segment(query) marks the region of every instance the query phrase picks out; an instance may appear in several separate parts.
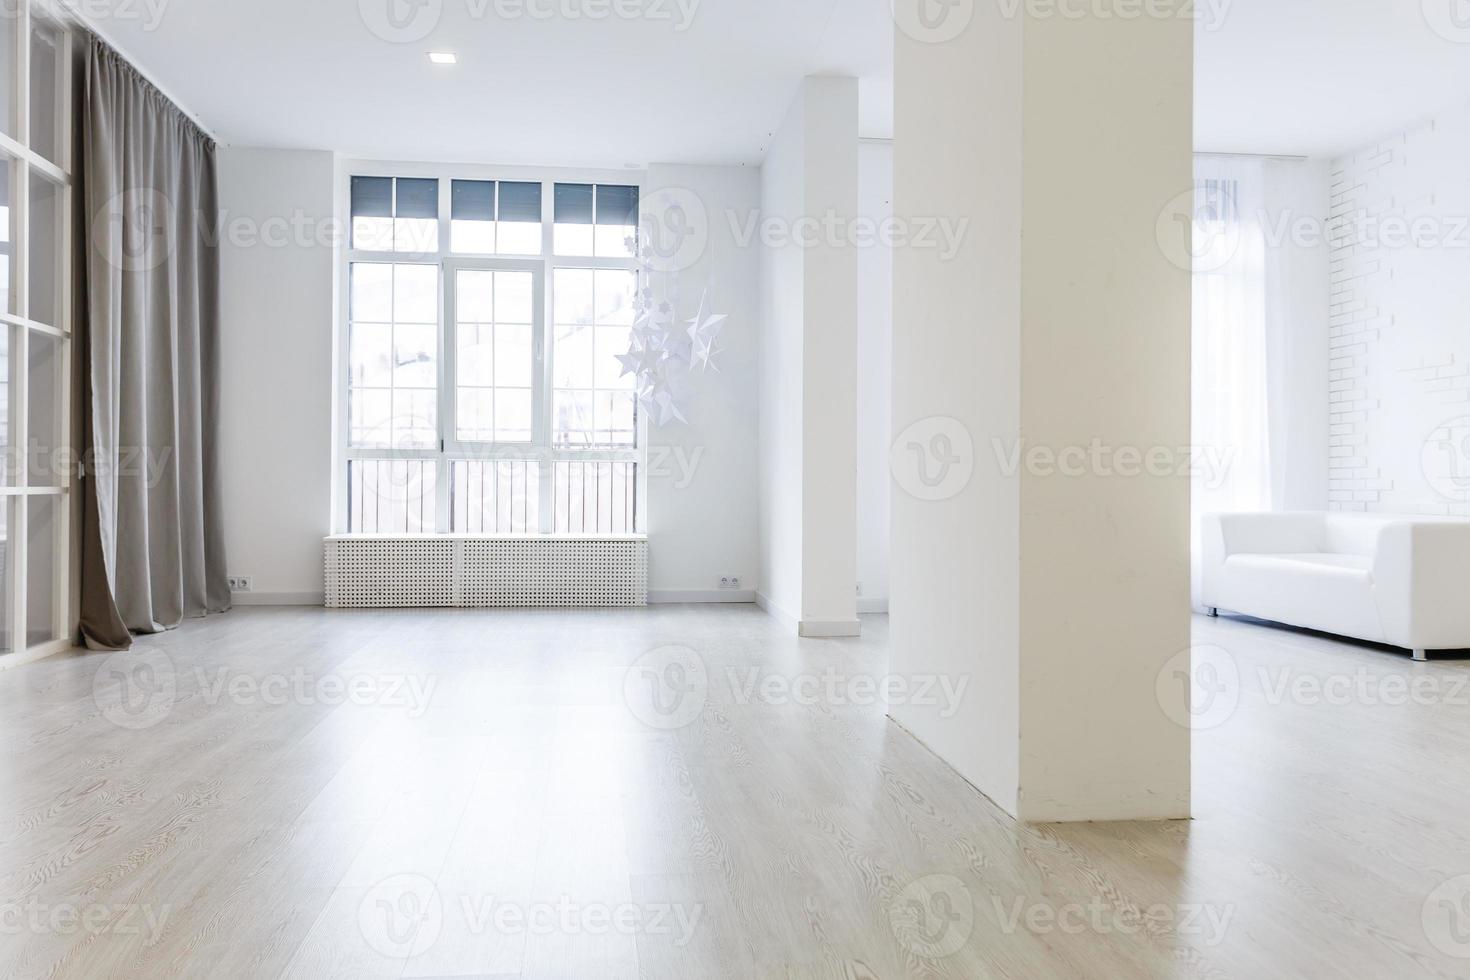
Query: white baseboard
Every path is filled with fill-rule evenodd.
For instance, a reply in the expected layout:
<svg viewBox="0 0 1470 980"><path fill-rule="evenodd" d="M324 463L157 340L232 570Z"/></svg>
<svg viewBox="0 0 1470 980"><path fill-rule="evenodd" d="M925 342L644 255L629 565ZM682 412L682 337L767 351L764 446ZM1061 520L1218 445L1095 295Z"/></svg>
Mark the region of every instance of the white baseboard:
<svg viewBox="0 0 1470 980"><path fill-rule="evenodd" d="M860 636L862 631L861 622L857 619L849 621L813 621L809 620L801 621L798 626L798 635L807 638L822 638L855 637Z"/></svg>
<svg viewBox="0 0 1470 980"><path fill-rule="evenodd" d="M860 597L856 601L856 611L861 614L887 614L889 610L889 600L885 597L874 597L870 598Z"/></svg>
<svg viewBox="0 0 1470 980"><path fill-rule="evenodd" d="M790 612L778 606L765 593L757 592L755 596L756 604L785 627L801 637L817 638L853 637L861 635L861 624L860 620L842 621L832 621L800 620Z"/></svg>
<svg viewBox="0 0 1470 980"><path fill-rule="evenodd" d="M755 604L788 629L794 631L798 630L798 621L794 616L776 604L765 594L757 591L755 595Z"/></svg>
<svg viewBox="0 0 1470 980"><path fill-rule="evenodd" d="M20 652L0 655L0 671L6 670L33 663L54 655L75 649L80 649L72 639L68 638L55 640Z"/></svg>
<svg viewBox="0 0 1470 980"><path fill-rule="evenodd" d="M238 606L324 606L324 592L249 592L249 593L232 593L232 604Z"/></svg>
<svg viewBox="0 0 1470 980"><path fill-rule="evenodd" d="M648 604L729 603L753 603L757 601L756 593L752 590L650 590L648 597Z"/></svg>

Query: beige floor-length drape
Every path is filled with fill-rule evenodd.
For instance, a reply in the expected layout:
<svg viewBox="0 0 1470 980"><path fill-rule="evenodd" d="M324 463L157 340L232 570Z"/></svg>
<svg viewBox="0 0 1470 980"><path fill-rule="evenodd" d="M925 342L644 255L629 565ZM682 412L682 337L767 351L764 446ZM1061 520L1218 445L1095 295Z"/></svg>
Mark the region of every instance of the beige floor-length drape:
<svg viewBox="0 0 1470 980"><path fill-rule="evenodd" d="M82 111L82 279L83 437L87 463L83 487L81 627L88 646L113 649L128 647L132 633L156 632L229 606L224 556L217 446L220 309L215 145L196 125L112 49L89 38Z"/></svg>

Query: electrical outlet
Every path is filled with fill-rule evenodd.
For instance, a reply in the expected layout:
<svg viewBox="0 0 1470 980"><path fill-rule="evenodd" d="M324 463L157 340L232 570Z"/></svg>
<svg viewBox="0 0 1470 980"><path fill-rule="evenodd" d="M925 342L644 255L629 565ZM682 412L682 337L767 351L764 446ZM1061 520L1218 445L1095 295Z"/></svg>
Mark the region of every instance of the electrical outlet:
<svg viewBox="0 0 1470 980"><path fill-rule="evenodd" d="M739 590L741 587L741 579L737 576L725 576L720 579L720 589L725 590Z"/></svg>
<svg viewBox="0 0 1470 980"><path fill-rule="evenodd" d="M248 593L253 591L253 582L251 576L229 576L227 580L231 593Z"/></svg>

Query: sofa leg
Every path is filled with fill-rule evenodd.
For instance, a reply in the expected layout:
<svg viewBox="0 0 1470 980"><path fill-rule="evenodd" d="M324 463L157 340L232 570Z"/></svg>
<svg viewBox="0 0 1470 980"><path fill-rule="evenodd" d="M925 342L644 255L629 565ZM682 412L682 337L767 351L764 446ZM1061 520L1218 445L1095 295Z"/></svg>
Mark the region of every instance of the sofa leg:
<svg viewBox="0 0 1470 980"><path fill-rule="evenodd" d="M1206 608L1206 613L1209 618L1218 618L1218 608L1211 606Z"/></svg>
<svg viewBox="0 0 1470 980"><path fill-rule="evenodd" d="M1417 648L1413 650L1413 660L1419 662L1428 662L1428 655L1425 649Z"/></svg>

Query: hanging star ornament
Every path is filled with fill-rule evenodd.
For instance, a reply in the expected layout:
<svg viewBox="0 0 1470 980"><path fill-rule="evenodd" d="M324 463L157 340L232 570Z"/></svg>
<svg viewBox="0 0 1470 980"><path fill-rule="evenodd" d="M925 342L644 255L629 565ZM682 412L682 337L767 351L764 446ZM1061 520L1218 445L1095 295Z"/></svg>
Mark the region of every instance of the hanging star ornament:
<svg viewBox="0 0 1470 980"><path fill-rule="evenodd" d="M634 296L634 318L627 352L617 356L622 376L632 375L640 406L658 426L688 421L685 409L693 387L690 380L693 371L718 371L716 360L722 351L717 339L729 315L712 311L708 286L702 291L698 310L683 329L679 328L678 305L679 285L674 275L656 269L649 249L639 247L630 239L638 262L641 286Z"/></svg>
<svg viewBox="0 0 1470 980"><path fill-rule="evenodd" d="M727 318L727 314L714 314L710 312L708 289L702 293L698 311L694 317L690 319L687 332L691 341L691 367L698 367L703 371L714 367L713 359L721 350L717 344L717 338Z"/></svg>
<svg viewBox="0 0 1470 980"><path fill-rule="evenodd" d="M712 339L707 342L700 341L695 343L692 358L693 364L702 371L713 371L719 374L719 369L714 359L724 350Z"/></svg>
<svg viewBox="0 0 1470 980"><path fill-rule="evenodd" d="M662 355L660 350L645 341L644 337L635 332L631 335L629 352L615 357L623 367L620 376L633 375L636 380L657 371Z"/></svg>

